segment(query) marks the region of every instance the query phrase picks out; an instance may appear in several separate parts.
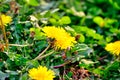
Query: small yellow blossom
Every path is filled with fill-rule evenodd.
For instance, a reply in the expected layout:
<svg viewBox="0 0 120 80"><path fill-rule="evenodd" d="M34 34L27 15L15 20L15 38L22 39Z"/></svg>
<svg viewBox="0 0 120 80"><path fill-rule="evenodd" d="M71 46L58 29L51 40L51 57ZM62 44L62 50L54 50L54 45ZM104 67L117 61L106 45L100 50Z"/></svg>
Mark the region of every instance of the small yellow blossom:
<svg viewBox="0 0 120 80"><path fill-rule="evenodd" d="M1 16L0 14L2 21L3 25L6 25L12 21L12 18L9 16L2 14ZM1 26L1 22L0 20L0 24Z"/></svg>
<svg viewBox="0 0 120 80"><path fill-rule="evenodd" d="M105 49L115 55L118 56L120 55L120 41L115 41L117 42L110 43L106 45Z"/></svg>
<svg viewBox="0 0 120 80"><path fill-rule="evenodd" d="M43 28L44 33L45 31L46 36L50 38L55 39L54 44L55 47L62 49L68 49L66 48L74 46L74 43L76 43L75 38L71 36L70 35L70 34L65 31L62 27L58 27L52 26L54 27L47 26Z"/></svg>
<svg viewBox="0 0 120 80"><path fill-rule="evenodd" d="M38 68L33 68L28 71L29 73L30 78L34 80L53 80L54 76L55 78L55 74L52 70L48 70L47 67L43 66L39 66Z"/></svg>

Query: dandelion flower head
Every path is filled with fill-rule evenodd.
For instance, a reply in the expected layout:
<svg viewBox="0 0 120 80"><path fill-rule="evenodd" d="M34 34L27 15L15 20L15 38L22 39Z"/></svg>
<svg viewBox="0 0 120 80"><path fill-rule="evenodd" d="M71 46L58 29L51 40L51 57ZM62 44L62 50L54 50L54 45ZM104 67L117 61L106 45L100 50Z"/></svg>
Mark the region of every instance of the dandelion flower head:
<svg viewBox="0 0 120 80"><path fill-rule="evenodd" d="M29 73L30 78L34 80L53 80L54 76L55 78L55 74L52 70L48 70L47 67L43 66L39 66L38 68L33 68L28 71Z"/></svg>
<svg viewBox="0 0 120 80"><path fill-rule="evenodd" d="M120 54L120 41L115 41L115 42L107 44L105 48L106 50L117 56L119 56Z"/></svg>
<svg viewBox="0 0 120 80"><path fill-rule="evenodd" d="M47 37L55 39L54 46L61 49L68 49L66 48L74 46L74 43L76 43L75 38L73 37L61 27L57 27L53 26L52 27L48 26L45 26L43 29L43 30Z"/></svg>
<svg viewBox="0 0 120 80"><path fill-rule="evenodd" d="M3 25L6 25L12 21L12 18L9 16L3 14L1 15L0 16L2 20ZM2 25L1 22L0 20L0 25Z"/></svg>

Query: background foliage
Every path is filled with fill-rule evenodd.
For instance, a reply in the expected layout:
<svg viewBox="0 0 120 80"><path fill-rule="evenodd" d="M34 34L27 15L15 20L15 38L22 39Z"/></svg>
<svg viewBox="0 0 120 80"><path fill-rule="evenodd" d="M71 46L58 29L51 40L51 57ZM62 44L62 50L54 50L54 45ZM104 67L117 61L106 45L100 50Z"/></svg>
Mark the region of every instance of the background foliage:
<svg viewBox="0 0 120 80"><path fill-rule="evenodd" d="M6 27L6 31L7 37L9 41L9 49L5 48L7 47L2 47L5 43L1 29L0 32L0 80L7 80L5 79L14 80L28 80L29 78L28 74L28 70L33 67L37 67L39 65L43 65L54 70L56 74L56 76L55 80L76 80L80 79L85 80L92 80L96 79L105 80L119 80L120 78L120 63L119 61L115 59L115 57L108 52L104 50L106 44L110 42L113 42L120 39L120 30L119 26L120 22L120 1L118 0L0 0L0 12L8 15L12 16L13 21L8 25ZM41 52L48 46L48 42L41 29L41 28L45 26L60 26L67 30L71 35L77 38L77 44L70 50L62 51L64 50L59 50L57 51L53 54L41 60L32 60ZM46 54L53 50L51 47L46 53ZM62 67L58 67L62 65L64 65Z"/></svg>

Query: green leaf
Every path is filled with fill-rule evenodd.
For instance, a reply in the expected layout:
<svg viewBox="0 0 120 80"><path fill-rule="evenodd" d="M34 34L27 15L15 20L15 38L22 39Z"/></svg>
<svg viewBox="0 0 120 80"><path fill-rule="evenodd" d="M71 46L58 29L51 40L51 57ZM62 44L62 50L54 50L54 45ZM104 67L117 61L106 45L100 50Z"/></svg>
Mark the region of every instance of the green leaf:
<svg viewBox="0 0 120 80"><path fill-rule="evenodd" d="M74 48L76 52L77 51L83 51L87 49L89 47L85 44L76 44Z"/></svg>
<svg viewBox="0 0 120 80"><path fill-rule="evenodd" d="M104 71L102 70L103 69L97 68L92 71L94 74L103 75L104 73Z"/></svg>
<svg viewBox="0 0 120 80"><path fill-rule="evenodd" d="M67 32L71 33L72 36L76 36L76 31L72 28L70 26L66 26L65 28L67 31Z"/></svg>
<svg viewBox="0 0 120 80"><path fill-rule="evenodd" d="M35 32L34 39L36 40L40 40L44 38L44 34L41 30L40 28L30 28L30 32Z"/></svg>
<svg viewBox="0 0 120 80"><path fill-rule="evenodd" d="M98 25L101 27L103 27L105 23L104 24L104 19L102 17L98 16L97 16L93 18L93 21Z"/></svg>
<svg viewBox="0 0 120 80"><path fill-rule="evenodd" d="M25 0L25 2L28 2L26 3L32 6L38 6L40 4L36 1L38 0Z"/></svg>
<svg viewBox="0 0 120 80"><path fill-rule="evenodd" d="M85 38L83 34L80 34L80 38L79 38L78 42L84 42L85 40Z"/></svg>
<svg viewBox="0 0 120 80"><path fill-rule="evenodd" d="M72 52L78 52L77 56L76 54L76 59L78 60L83 57L89 56L90 53L94 51L85 44L78 44L80 43L77 44L72 48Z"/></svg>
<svg viewBox="0 0 120 80"><path fill-rule="evenodd" d="M82 67L87 68L85 69L89 69L90 65L83 63L79 62L79 66Z"/></svg>
<svg viewBox="0 0 120 80"><path fill-rule="evenodd" d="M84 35L88 37L92 37L94 39L98 40L102 40L103 39L103 35L101 35L97 33L96 32L94 29L91 29L86 26L73 26L73 28L76 32L81 34L82 33L83 34L84 32Z"/></svg>
<svg viewBox="0 0 120 80"><path fill-rule="evenodd" d="M54 25L58 24L57 23L56 19L52 18L50 18L49 21Z"/></svg>
<svg viewBox="0 0 120 80"><path fill-rule="evenodd" d="M117 20L115 19L113 19L105 18L105 27L107 28L111 28L112 26L112 24L117 24Z"/></svg>
<svg viewBox="0 0 120 80"><path fill-rule="evenodd" d="M120 66L120 62L119 61L115 61L112 63L108 64L108 67L106 67L106 70L110 71L108 70L113 70L117 71Z"/></svg>
<svg viewBox="0 0 120 80"><path fill-rule="evenodd" d="M113 39L111 36L107 36L109 37L106 37L106 41L109 42Z"/></svg>
<svg viewBox="0 0 120 80"><path fill-rule="evenodd" d="M73 73L72 72L68 72L67 75L68 77L72 77Z"/></svg>
<svg viewBox="0 0 120 80"><path fill-rule="evenodd" d="M29 74L25 73L20 77L20 80L27 80L28 79L28 75Z"/></svg>
<svg viewBox="0 0 120 80"><path fill-rule="evenodd" d="M71 22L71 21L70 17L66 16L63 16L59 21L59 22L61 25L66 24L70 24Z"/></svg>
<svg viewBox="0 0 120 80"><path fill-rule="evenodd" d="M26 64L27 58L26 58L23 56L19 54L13 53L9 53L8 55L10 59L10 60L14 61L17 66L22 66Z"/></svg>
<svg viewBox="0 0 120 80"><path fill-rule="evenodd" d="M11 75L19 75L18 71L16 71L6 70L7 73Z"/></svg>
<svg viewBox="0 0 120 80"><path fill-rule="evenodd" d="M117 3L120 3L115 0L109 0L109 3L115 8L119 10L120 8L119 4Z"/></svg>
<svg viewBox="0 0 120 80"><path fill-rule="evenodd" d="M31 68L31 67L35 67L39 66L39 62L36 60L37 61L33 60L29 60L26 64L28 66Z"/></svg>

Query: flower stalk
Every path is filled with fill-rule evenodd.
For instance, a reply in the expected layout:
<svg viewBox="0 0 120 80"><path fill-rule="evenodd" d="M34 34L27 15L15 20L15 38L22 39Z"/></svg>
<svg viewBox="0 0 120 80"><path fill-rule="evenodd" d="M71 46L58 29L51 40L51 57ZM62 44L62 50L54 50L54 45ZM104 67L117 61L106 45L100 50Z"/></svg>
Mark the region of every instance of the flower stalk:
<svg viewBox="0 0 120 80"><path fill-rule="evenodd" d="M38 56L33 60L39 60L44 53L50 48L51 44L49 44Z"/></svg>
<svg viewBox="0 0 120 80"><path fill-rule="evenodd" d="M0 26L2 30L5 42L5 45L8 50L8 41L6 35L5 27L2 20L1 13L0 14L0 21L1 25Z"/></svg>
<svg viewBox="0 0 120 80"><path fill-rule="evenodd" d="M53 54L54 51L52 51L38 58L38 60L40 60L52 54Z"/></svg>

